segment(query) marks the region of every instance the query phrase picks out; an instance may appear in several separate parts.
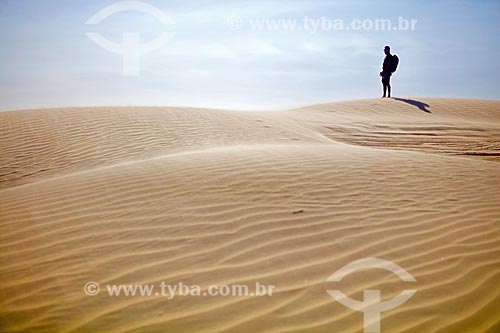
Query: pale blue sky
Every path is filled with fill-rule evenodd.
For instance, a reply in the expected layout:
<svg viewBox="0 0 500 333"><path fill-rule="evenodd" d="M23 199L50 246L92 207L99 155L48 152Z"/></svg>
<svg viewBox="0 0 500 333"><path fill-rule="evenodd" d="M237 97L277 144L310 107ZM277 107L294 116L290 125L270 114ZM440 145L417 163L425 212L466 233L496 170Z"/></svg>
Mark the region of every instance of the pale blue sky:
<svg viewBox="0 0 500 333"><path fill-rule="evenodd" d="M118 105L161 105L248 109L275 109L339 100L379 97L382 91L378 75L383 57L382 47L389 43L402 62L393 80L395 96L430 96L500 99L500 0L377 1L359 0L331 1L322 0L240 1L213 0L181 1L148 0L143 1L159 8L175 21L175 25L166 26L147 14L126 12L116 14L94 27L84 23L99 10L118 1L98 0L0 0L0 109L73 106ZM343 19L347 24L353 19L390 19L396 22L399 17L418 20L415 31L322 31L315 34L304 31L251 31L249 19L301 19L305 16L316 18ZM141 60L141 75L136 77L122 76L122 56L105 51L87 38L85 32L97 32L109 40L120 42L123 31L140 32L145 41L153 40L163 31L175 31L175 37L163 47L143 56ZM243 18L243 29L236 31L227 28L226 19L236 16Z"/></svg>

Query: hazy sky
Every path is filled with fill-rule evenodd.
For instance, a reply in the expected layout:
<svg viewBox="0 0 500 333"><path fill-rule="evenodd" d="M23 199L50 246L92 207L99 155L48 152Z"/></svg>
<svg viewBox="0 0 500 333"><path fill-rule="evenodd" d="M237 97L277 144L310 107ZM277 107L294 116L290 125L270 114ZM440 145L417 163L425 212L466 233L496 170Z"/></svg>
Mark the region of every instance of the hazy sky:
<svg viewBox="0 0 500 333"><path fill-rule="evenodd" d="M379 73L385 44L389 44L401 60L400 68L393 79L394 96L434 96L500 99L500 0L444 1L384 1L350 0L341 1L309 0L298 1L288 0L273 1L265 0L237 1L214 0L182 1L152 0L142 1L162 10L176 24L164 24L151 15L139 12L123 12L112 15L97 25L86 25L87 20L102 9L118 2L105 0L0 0L0 109L100 105L162 105L215 107L245 109L272 109L349 99L378 97L382 94ZM314 33L303 29L292 31L281 29L275 31L252 29L252 24L264 19L280 19L297 20L297 27L301 27L305 16L311 19L343 20L347 26L354 19L388 19L397 25L399 17L418 20L415 31L334 31L326 29ZM123 76L122 55L109 53L86 37L86 32L96 32L112 42L121 43L123 32L140 32L144 43L153 40L164 32L176 33L164 46L140 57L141 72L139 76Z"/></svg>

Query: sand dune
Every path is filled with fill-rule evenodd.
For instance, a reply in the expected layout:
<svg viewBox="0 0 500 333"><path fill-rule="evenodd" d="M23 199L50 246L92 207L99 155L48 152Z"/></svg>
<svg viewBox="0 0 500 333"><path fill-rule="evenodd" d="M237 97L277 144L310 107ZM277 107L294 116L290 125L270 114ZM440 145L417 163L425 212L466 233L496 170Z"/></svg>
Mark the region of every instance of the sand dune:
<svg viewBox="0 0 500 333"><path fill-rule="evenodd" d="M386 258L413 274L415 295L402 306L382 314L382 332L498 332L500 299L500 101L417 98L410 100L369 100L342 102L274 112L247 112L178 108L83 108L0 112L0 332L262 332L363 332L363 315L336 302L326 292L334 283L325 281L334 271L355 260L369 257ZM199 284L204 291L211 285L261 283L275 285L274 296L258 297L111 297L102 293L91 298L82 291L88 280L106 284ZM361 300L365 289L380 289L384 300L393 298L409 285L392 274L378 269L353 274L334 286L350 296Z"/></svg>

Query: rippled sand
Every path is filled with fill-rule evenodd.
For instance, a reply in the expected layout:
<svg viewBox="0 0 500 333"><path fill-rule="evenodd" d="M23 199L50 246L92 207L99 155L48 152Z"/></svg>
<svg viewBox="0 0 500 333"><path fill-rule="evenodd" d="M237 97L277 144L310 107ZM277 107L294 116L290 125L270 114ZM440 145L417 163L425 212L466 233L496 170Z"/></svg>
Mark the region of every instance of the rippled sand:
<svg viewBox="0 0 500 333"><path fill-rule="evenodd" d="M416 294L402 306L382 314L382 332L500 332L500 101L416 98L419 102L391 100L364 100L327 104L280 112L248 112L179 108L81 108L0 112L0 332L173 332L177 333L232 332L239 333L318 332L363 332L363 315L336 302L325 291L334 287L361 301L365 289L381 289L383 300L393 298L404 289L416 289ZM82 289L89 280L105 284L199 284L203 290L214 284L269 284L277 286L272 297L111 297L102 292L91 298ZM324 280L347 263L370 256L393 261L417 279L410 284L385 271L369 270L356 273L335 284Z"/></svg>

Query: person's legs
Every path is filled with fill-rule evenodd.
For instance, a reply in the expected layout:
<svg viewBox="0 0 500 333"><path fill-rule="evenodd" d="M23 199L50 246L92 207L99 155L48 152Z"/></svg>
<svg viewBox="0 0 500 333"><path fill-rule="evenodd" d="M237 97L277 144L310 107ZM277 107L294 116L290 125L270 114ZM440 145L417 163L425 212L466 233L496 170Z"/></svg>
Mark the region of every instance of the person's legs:
<svg viewBox="0 0 500 333"><path fill-rule="evenodd" d="M383 94L382 98L385 98L387 95L387 91L389 83L388 84L388 79L387 77L383 77L382 79L383 89ZM389 91L389 98L390 96L390 89Z"/></svg>
<svg viewBox="0 0 500 333"><path fill-rule="evenodd" d="M389 93L387 96L389 98L391 98L391 78L392 77L388 76L386 81L387 89Z"/></svg>

